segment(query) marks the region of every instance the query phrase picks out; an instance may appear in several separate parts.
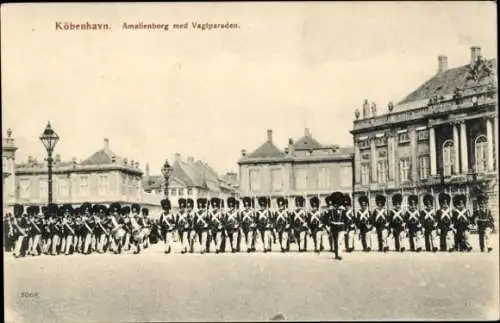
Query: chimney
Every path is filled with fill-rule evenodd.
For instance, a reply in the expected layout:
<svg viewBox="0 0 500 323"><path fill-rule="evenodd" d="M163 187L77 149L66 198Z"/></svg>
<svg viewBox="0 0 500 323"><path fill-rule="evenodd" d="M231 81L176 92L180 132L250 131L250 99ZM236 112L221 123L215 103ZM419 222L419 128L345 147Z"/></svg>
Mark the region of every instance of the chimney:
<svg viewBox="0 0 500 323"><path fill-rule="evenodd" d="M190 156L187 158L188 163L194 163L194 157Z"/></svg>
<svg viewBox="0 0 500 323"><path fill-rule="evenodd" d="M247 150L246 149L242 149L241 152L241 154L244 158L247 154Z"/></svg>
<svg viewBox="0 0 500 323"><path fill-rule="evenodd" d="M114 155L112 155L112 163L115 163L116 161L116 156Z"/></svg>
<svg viewBox="0 0 500 323"><path fill-rule="evenodd" d="M109 150L109 140L108 138L104 138L104 149Z"/></svg>
<svg viewBox="0 0 500 323"><path fill-rule="evenodd" d="M448 68L448 60L447 56L443 55L439 55L441 56L438 56L438 73L440 73L444 71Z"/></svg>
<svg viewBox="0 0 500 323"><path fill-rule="evenodd" d="M150 173L149 163L146 163L144 177L146 185L147 184L149 183Z"/></svg>
<svg viewBox="0 0 500 323"><path fill-rule="evenodd" d="M268 142L272 142L272 133L273 133L272 129L268 129L267 132L267 140Z"/></svg>
<svg viewBox="0 0 500 323"><path fill-rule="evenodd" d="M293 146L294 142L292 138L289 138L288 141L288 153L289 155L293 155L294 151L294 147Z"/></svg>
<svg viewBox="0 0 500 323"><path fill-rule="evenodd" d="M311 135L309 128L305 128L304 132L304 136L308 137L312 136Z"/></svg>
<svg viewBox="0 0 500 323"><path fill-rule="evenodd" d="M470 65L473 66L481 55L481 48L477 46L473 46L470 48L471 58L470 56L471 62L470 60Z"/></svg>

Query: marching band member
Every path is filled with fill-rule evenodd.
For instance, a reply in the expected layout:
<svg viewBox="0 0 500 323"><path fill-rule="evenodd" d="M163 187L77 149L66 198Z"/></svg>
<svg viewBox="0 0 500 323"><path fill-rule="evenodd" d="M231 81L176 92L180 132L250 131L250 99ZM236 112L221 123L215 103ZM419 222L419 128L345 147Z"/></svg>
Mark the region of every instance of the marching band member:
<svg viewBox="0 0 500 323"><path fill-rule="evenodd" d="M272 219L270 210L269 209L269 199L266 197L258 197L259 210L255 211L255 216L257 227L258 237L261 242L262 246L262 251L265 253L272 250L272 236L271 232L272 228L271 223Z"/></svg>
<svg viewBox="0 0 500 323"><path fill-rule="evenodd" d="M123 223L120 218L119 214L123 209L119 203L112 203L110 206L110 210L107 223L108 227L108 231L110 234L109 240L110 248L115 254L121 253L123 247L123 243L124 237L126 233L125 229L123 227Z"/></svg>
<svg viewBox="0 0 500 323"><path fill-rule="evenodd" d="M107 236L109 236L109 233L105 226L106 226L106 218L107 208L103 205L98 205L93 221L94 221L94 233L96 241L96 250L99 254L104 252L104 248L106 244Z"/></svg>
<svg viewBox="0 0 500 323"><path fill-rule="evenodd" d="M291 231L290 215L287 208L288 206L288 200L283 197L278 197L277 199L278 209L275 213L273 217L274 221L274 225L277 232L277 237L279 241L281 252L289 251L290 246L289 235L291 234L290 229Z"/></svg>
<svg viewBox="0 0 500 323"><path fill-rule="evenodd" d="M375 229L376 234L378 243L378 251L383 251L385 252L389 250L387 243L388 233L388 225L387 213L385 207L386 199L387 198L383 195L378 194L375 199L376 207L372 213L372 222Z"/></svg>
<svg viewBox="0 0 500 323"><path fill-rule="evenodd" d="M22 249L23 243L28 236L28 232L29 228L24 212L24 206L19 204L14 204L14 218L12 219L13 231L13 237L16 237L13 255L16 257L21 257L24 252Z"/></svg>
<svg viewBox="0 0 500 323"><path fill-rule="evenodd" d="M360 210L356 211L356 218L357 226L359 230L359 235L362 245L363 251L367 252L371 251L372 245L372 239L371 232L373 229L372 217L368 207L369 201L368 197L365 195L363 195L358 198L358 202L360 206Z"/></svg>
<svg viewBox="0 0 500 323"><path fill-rule="evenodd" d="M452 221L455 232L456 241L455 246L455 251L465 251L470 252L472 249L468 241L468 233L472 220L469 212L466 208L466 196L463 194L458 194L453 197L454 210L452 210Z"/></svg>
<svg viewBox="0 0 500 323"><path fill-rule="evenodd" d="M171 203L169 199L161 199L161 204L163 211L160 217L160 227L161 233L165 243L165 249L164 253L167 254L172 252L172 244L174 240L174 232L177 228L176 227L176 220L175 216L171 211Z"/></svg>
<svg viewBox="0 0 500 323"><path fill-rule="evenodd" d="M142 215L139 219L139 224L142 228L142 237L141 244L143 249L145 249L149 247L149 238L151 231L152 226L152 222L150 218L148 217L149 215L149 209L145 207L141 208Z"/></svg>
<svg viewBox="0 0 500 323"><path fill-rule="evenodd" d="M453 236L454 232L453 231L454 229L452 225L451 210L449 207L449 203L451 198L449 194L442 192L438 196L440 208L436 213L436 217L438 230L438 234L440 239L440 250L443 251L449 250L447 251L452 252L454 249L453 242L454 238Z"/></svg>
<svg viewBox="0 0 500 323"><path fill-rule="evenodd" d="M335 255L335 259L340 260L343 258L339 254L339 248L340 250L339 241L340 232L344 229L344 224L342 216L342 210L340 207L344 202L344 197L343 193L339 192L335 192L330 195L331 202L333 207L330 210L328 215L330 227L330 231L332 238L333 247Z"/></svg>
<svg viewBox="0 0 500 323"><path fill-rule="evenodd" d="M485 246L488 252L492 251L490 235L492 230L494 229L494 220L492 216L491 210L487 208L487 197L482 194L477 197L478 208L474 211L473 215L473 219L477 229L479 237L479 245L481 252L484 252Z"/></svg>
<svg viewBox="0 0 500 323"><path fill-rule="evenodd" d="M226 241L228 238L231 249L232 254L233 253L237 252L237 248L240 225L238 215L238 210L236 206L237 202L234 197L229 197L227 200L228 209L224 215L224 226Z"/></svg>
<svg viewBox="0 0 500 323"><path fill-rule="evenodd" d="M296 236L296 240L298 245L298 252L305 252L307 249L307 236L309 233L309 229L307 223L307 216L305 208L305 199L301 196L297 196L295 199L295 209L292 213L292 217L294 226L294 231Z"/></svg>
<svg viewBox="0 0 500 323"><path fill-rule="evenodd" d="M247 252L255 252L255 232L256 228L255 219L255 212L253 208L253 199L249 197L245 197L242 199L243 203L243 209L240 214L241 224L241 231L244 239Z"/></svg>
<svg viewBox="0 0 500 323"><path fill-rule="evenodd" d="M347 193L344 197L344 205L345 209L343 213L344 231L345 229L344 237L344 241L345 247L347 252L352 252L354 249L354 238L356 234L355 218L352 212L352 205L350 196Z"/></svg>
<svg viewBox="0 0 500 323"><path fill-rule="evenodd" d="M221 206L221 199L215 197L210 200L211 208L208 214L209 224L209 228L207 252L210 252L210 245L212 241L214 244L216 254L217 253L222 252L222 244L223 238L222 240L223 226L223 215L220 208Z"/></svg>
<svg viewBox="0 0 500 323"><path fill-rule="evenodd" d="M187 203L186 199L180 197L178 201L179 206L179 210L176 215L176 226L181 244L181 253L186 253L190 245L189 236L191 228L189 227L192 225L191 221L188 217L188 213L186 209Z"/></svg>
<svg viewBox="0 0 500 323"><path fill-rule="evenodd" d="M194 215L194 227L198 240L200 247L200 251L203 255L205 252L209 252L209 242L210 244L209 237L209 223L210 219L209 218L208 207L206 198L197 198L197 209Z"/></svg>
<svg viewBox="0 0 500 323"><path fill-rule="evenodd" d="M140 206L137 204L133 204L131 210L132 208L133 212L128 214L128 219L127 224L128 228L128 232L130 232L130 239L129 237L130 246L135 246L134 254L140 253L141 249L141 243L143 238L142 234L142 230L141 226L139 222L140 214L139 216L140 210Z"/></svg>
<svg viewBox="0 0 500 323"><path fill-rule="evenodd" d="M420 218L419 213L417 209L418 203L418 196L413 194L408 196L408 209L404 216L407 229L408 229L408 238L410 251L414 251L418 252L422 251L421 240L422 242L422 226L420 222Z"/></svg>
<svg viewBox="0 0 500 323"><path fill-rule="evenodd" d="M321 234L323 230L323 224L321 220L322 216L321 211L319 207L320 202L318 197L311 197L310 202L311 210L307 214L307 223L311 233L314 246L314 251L318 253L320 252L321 238Z"/></svg>
<svg viewBox="0 0 500 323"><path fill-rule="evenodd" d="M395 247L395 251L399 251L403 252L406 249L402 241L405 237L406 233L405 222L402 209L401 208L402 198L402 194L396 192L392 197L392 210L390 210L388 218L389 229L392 233L394 240Z"/></svg>
<svg viewBox="0 0 500 323"><path fill-rule="evenodd" d="M424 207L420 214L420 222L422 225L424 232L425 251L431 251L435 252L438 250L438 246L436 230L437 228L437 222L435 216L434 205L434 197L430 194L426 194L423 198Z"/></svg>

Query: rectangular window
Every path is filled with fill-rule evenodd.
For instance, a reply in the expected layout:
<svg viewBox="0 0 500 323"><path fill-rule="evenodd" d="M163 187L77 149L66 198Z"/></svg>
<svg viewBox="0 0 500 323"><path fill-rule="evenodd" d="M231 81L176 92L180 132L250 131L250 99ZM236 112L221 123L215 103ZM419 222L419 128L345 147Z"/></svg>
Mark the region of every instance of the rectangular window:
<svg viewBox="0 0 500 323"><path fill-rule="evenodd" d="M100 175L98 178L98 194L102 196L107 194L108 188L108 176L106 175Z"/></svg>
<svg viewBox="0 0 500 323"><path fill-rule="evenodd" d="M388 164L387 160L379 160L377 163L378 182L379 183L385 183L387 182L388 172L387 174L388 168Z"/></svg>
<svg viewBox="0 0 500 323"><path fill-rule="evenodd" d="M388 142L388 140L386 136L381 137L377 138L375 140L375 145L378 147L382 146L386 146Z"/></svg>
<svg viewBox="0 0 500 323"><path fill-rule="evenodd" d="M400 177L400 181L402 182L406 182L410 180L410 160L407 158L402 158L404 159L400 159L399 163Z"/></svg>
<svg viewBox="0 0 500 323"><path fill-rule="evenodd" d="M430 171L429 170L429 156L421 156L419 159L419 178L422 180L428 178L429 176Z"/></svg>
<svg viewBox="0 0 500 323"><path fill-rule="evenodd" d="M58 182L59 184L59 193L61 197L68 197L69 195L69 179L67 178L59 178Z"/></svg>
<svg viewBox="0 0 500 323"><path fill-rule="evenodd" d="M29 198L31 193L30 188L30 183L29 179L22 179L19 181L20 189L20 194L21 198Z"/></svg>
<svg viewBox="0 0 500 323"><path fill-rule="evenodd" d="M450 146L448 145L444 147L443 152L443 170L444 176L451 176L454 170L453 164L454 160L454 150L452 145Z"/></svg>
<svg viewBox="0 0 500 323"><path fill-rule="evenodd" d="M249 180L250 188L250 192L259 192L261 189L260 170L258 169L251 169L250 171L249 169L249 174L250 182Z"/></svg>
<svg viewBox="0 0 500 323"><path fill-rule="evenodd" d="M318 183L319 189L327 189L331 186L330 183L330 168L325 167L321 167L318 171Z"/></svg>
<svg viewBox="0 0 500 323"><path fill-rule="evenodd" d="M280 169L272 169L271 172L271 187L273 192L280 191L282 190L283 186L282 170Z"/></svg>
<svg viewBox="0 0 500 323"><path fill-rule="evenodd" d="M193 191L192 188L188 188L187 190L187 194L188 196L192 196L193 195Z"/></svg>
<svg viewBox="0 0 500 323"><path fill-rule="evenodd" d="M410 138L408 132L402 132L404 133L399 133L398 137L399 143L399 144L403 144L408 143L410 142Z"/></svg>
<svg viewBox="0 0 500 323"><path fill-rule="evenodd" d="M170 195L173 196L177 196L177 189L175 188L171 189L170 190Z"/></svg>
<svg viewBox="0 0 500 323"><path fill-rule="evenodd" d="M370 165L369 163L365 163L361 165L361 184L364 185L368 185L370 182Z"/></svg>
<svg viewBox="0 0 500 323"><path fill-rule="evenodd" d="M83 196L88 196L89 194L89 189L88 176L80 176L80 195Z"/></svg>
<svg viewBox="0 0 500 323"><path fill-rule="evenodd" d="M295 178L296 182L295 185L297 190L305 190L307 187L307 170L305 169L297 169L295 172Z"/></svg>
<svg viewBox="0 0 500 323"><path fill-rule="evenodd" d="M417 140L420 141L427 141L429 137L429 133L427 129L422 129L424 130L418 130L417 133Z"/></svg>
<svg viewBox="0 0 500 323"><path fill-rule="evenodd" d="M359 140L358 144L360 149L365 149L370 147L370 144L368 140L366 139L362 140Z"/></svg>
<svg viewBox="0 0 500 323"><path fill-rule="evenodd" d="M184 188L179 188L178 191L178 195L180 196L184 196L184 192L185 192Z"/></svg>

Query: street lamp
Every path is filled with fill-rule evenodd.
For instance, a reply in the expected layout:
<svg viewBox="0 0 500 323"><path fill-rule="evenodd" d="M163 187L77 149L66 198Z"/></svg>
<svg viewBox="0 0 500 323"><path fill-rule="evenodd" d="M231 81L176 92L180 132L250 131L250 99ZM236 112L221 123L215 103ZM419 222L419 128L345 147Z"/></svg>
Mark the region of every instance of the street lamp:
<svg viewBox="0 0 500 323"><path fill-rule="evenodd" d="M52 154L54 149L59 139L59 137L52 128L49 121L43 133L39 138L42 142L46 149L48 154L47 163L48 161L48 204L52 204L52 161L53 163Z"/></svg>
<svg viewBox="0 0 500 323"><path fill-rule="evenodd" d="M168 191L169 183L169 179L173 170L171 166L168 161L169 160L165 160L165 162L161 169L162 174L164 178L165 182L164 192L165 198L168 198Z"/></svg>

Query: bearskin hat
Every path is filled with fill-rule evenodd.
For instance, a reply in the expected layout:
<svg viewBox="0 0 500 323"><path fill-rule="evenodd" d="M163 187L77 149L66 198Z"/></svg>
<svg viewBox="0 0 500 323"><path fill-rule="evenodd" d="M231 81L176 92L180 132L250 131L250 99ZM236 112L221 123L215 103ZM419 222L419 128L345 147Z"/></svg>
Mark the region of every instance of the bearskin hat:
<svg viewBox="0 0 500 323"><path fill-rule="evenodd" d="M46 215L48 213L48 209L47 206L42 206L41 209L42 214Z"/></svg>
<svg viewBox="0 0 500 323"><path fill-rule="evenodd" d="M13 208L14 210L14 216L21 216L24 212L24 206L20 204L15 204Z"/></svg>
<svg viewBox="0 0 500 323"><path fill-rule="evenodd" d="M98 213L101 214L109 214L109 209L104 205L99 205Z"/></svg>
<svg viewBox="0 0 500 323"><path fill-rule="evenodd" d="M178 201L179 208L186 208L187 204L187 202L185 198L179 198Z"/></svg>
<svg viewBox="0 0 500 323"><path fill-rule="evenodd" d="M431 206L434 202L434 199L433 195L429 194L425 194L423 197L423 200L424 204L429 204L430 202Z"/></svg>
<svg viewBox="0 0 500 323"><path fill-rule="evenodd" d="M99 213L101 207L102 206L98 204L94 204L92 207L92 213L95 214Z"/></svg>
<svg viewBox="0 0 500 323"><path fill-rule="evenodd" d="M229 197L227 200L227 204L229 208L235 207L236 203L236 199L233 197Z"/></svg>
<svg viewBox="0 0 500 323"><path fill-rule="evenodd" d="M295 206L299 207L303 207L305 203L305 198L302 196L299 196L295 197Z"/></svg>
<svg viewBox="0 0 500 323"><path fill-rule="evenodd" d="M332 204L335 206L339 206L344 204L344 195L342 192L336 191L331 194Z"/></svg>
<svg viewBox="0 0 500 323"><path fill-rule="evenodd" d="M221 199L216 197L212 198L211 197L210 203L212 207L215 207L220 208L221 206Z"/></svg>
<svg viewBox="0 0 500 323"><path fill-rule="evenodd" d="M198 198L196 201L197 207L198 209L202 209L206 208L207 204L207 199L205 198Z"/></svg>
<svg viewBox="0 0 500 323"><path fill-rule="evenodd" d="M190 209L194 208L194 200L190 198L189 198L187 199L186 200L186 204L187 208L192 208Z"/></svg>
<svg viewBox="0 0 500 323"><path fill-rule="evenodd" d="M461 201L465 206L466 202L466 196L463 194L457 194L453 196L453 204L456 205L460 203Z"/></svg>
<svg viewBox="0 0 500 323"><path fill-rule="evenodd" d="M171 203L169 199L162 199L161 201L161 205L162 209L166 211L166 210L170 210L171 208ZM180 204L180 199L179 201L179 206Z"/></svg>
<svg viewBox="0 0 500 323"><path fill-rule="evenodd" d="M144 208L143 206L142 211L143 216L148 216L149 214L149 209L145 207Z"/></svg>
<svg viewBox="0 0 500 323"><path fill-rule="evenodd" d="M346 206L350 206L352 205L352 201L350 196L349 194L345 194L344 197L344 205Z"/></svg>
<svg viewBox="0 0 500 323"><path fill-rule="evenodd" d="M47 211L49 215L57 215L58 211L58 206L56 204L52 203L47 206Z"/></svg>
<svg viewBox="0 0 500 323"><path fill-rule="evenodd" d="M286 206L286 199L283 197L279 197L278 196L277 201L278 206Z"/></svg>
<svg viewBox="0 0 500 323"><path fill-rule="evenodd" d="M412 194L410 195L409 195L407 199L408 199L408 204L413 204L418 205L418 203L419 199L417 195L413 194Z"/></svg>
<svg viewBox="0 0 500 323"><path fill-rule="evenodd" d="M113 203L112 203L109 208L109 212L112 213L116 213L120 212L121 208L121 204L117 202Z"/></svg>
<svg viewBox="0 0 500 323"><path fill-rule="evenodd" d="M483 203L487 201L488 199L488 198L485 194L481 194L477 196L477 202L479 203Z"/></svg>
<svg viewBox="0 0 500 323"><path fill-rule="evenodd" d="M367 196L366 195L362 195L358 197L358 202L360 205L363 204L367 204L367 205L369 204L369 200Z"/></svg>
<svg viewBox="0 0 500 323"><path fill-rule="evenodd" d="M320 201L318 197L314 196L315 197L310 198L309 202L311 207L315 208L319 207L320 203Z"/></svg>
<svg viewBox="0 0 500 323"><path fill-rule="evenodd" d="M392 199L392 204L401 204L403 199L402 194L398 193L394 193L396 194L393 194Z"/></svg>
<svg viewBox="0 0 500 323"><path fill-rule="evenodd" d="M130 206L123 206L121 209L121 214L124 215L128 214L132 211L131 210Z"/></svg>
<svg viewBox="0 0 500 323"><path fill-rule="evenodd" d="M258 205L262 207L267 207L268 203L268 199L265 197L258 197Z"/></svg>
<svg viewBox="0 0 500 323"><path fill-rule="evenodd" d="M80 207L81 211L84 212L89 212L89 214L92 210L92 205L88 202L84 202Z"/></svg>
<svg viewBox="0 0 500 323"><path fill-rule="evenodd" d="M439 195L438 199L440 204L440 205L444 204L445 201L448 205L450 203L450 199L451 199L449 194L442 192Z"/></svg>
<svg viewBox="0 0 500 323"><path fill-rule="evenodd" d="M386 201L386 197L383 195L379 195L381 194L377 195L376 194L375 201L377 205L382 204L380 205L385 205Z"/></svg>
<svg viewBox="0 0 500 323"><path fill-rule="evenodd" d="M254 199L250 197L244 197L242 198L243 206L246 207L253 207L254 205Z"/></svg>
<svg viewBox="0 0 500 323"><path fill-rule="evenodd" d="M72 205L70 204L63 204L61 207L61 211L62 215L65 215L67 213L72 214L74 210Z"/></svg>
<svg viewBox="0 0 500 323"><path fill-rule="evenodd" d="M136 203L133 203L131 206L131 211L136 213L140 213L141 209L140 205Z"/></svg>
<svg viewBox="0 0 500 323"><path fill-rule="evenodd" d="M84 210L80 207L75 207L73 210L73 215L79 215L83 213L82 211Z"/></svg>

